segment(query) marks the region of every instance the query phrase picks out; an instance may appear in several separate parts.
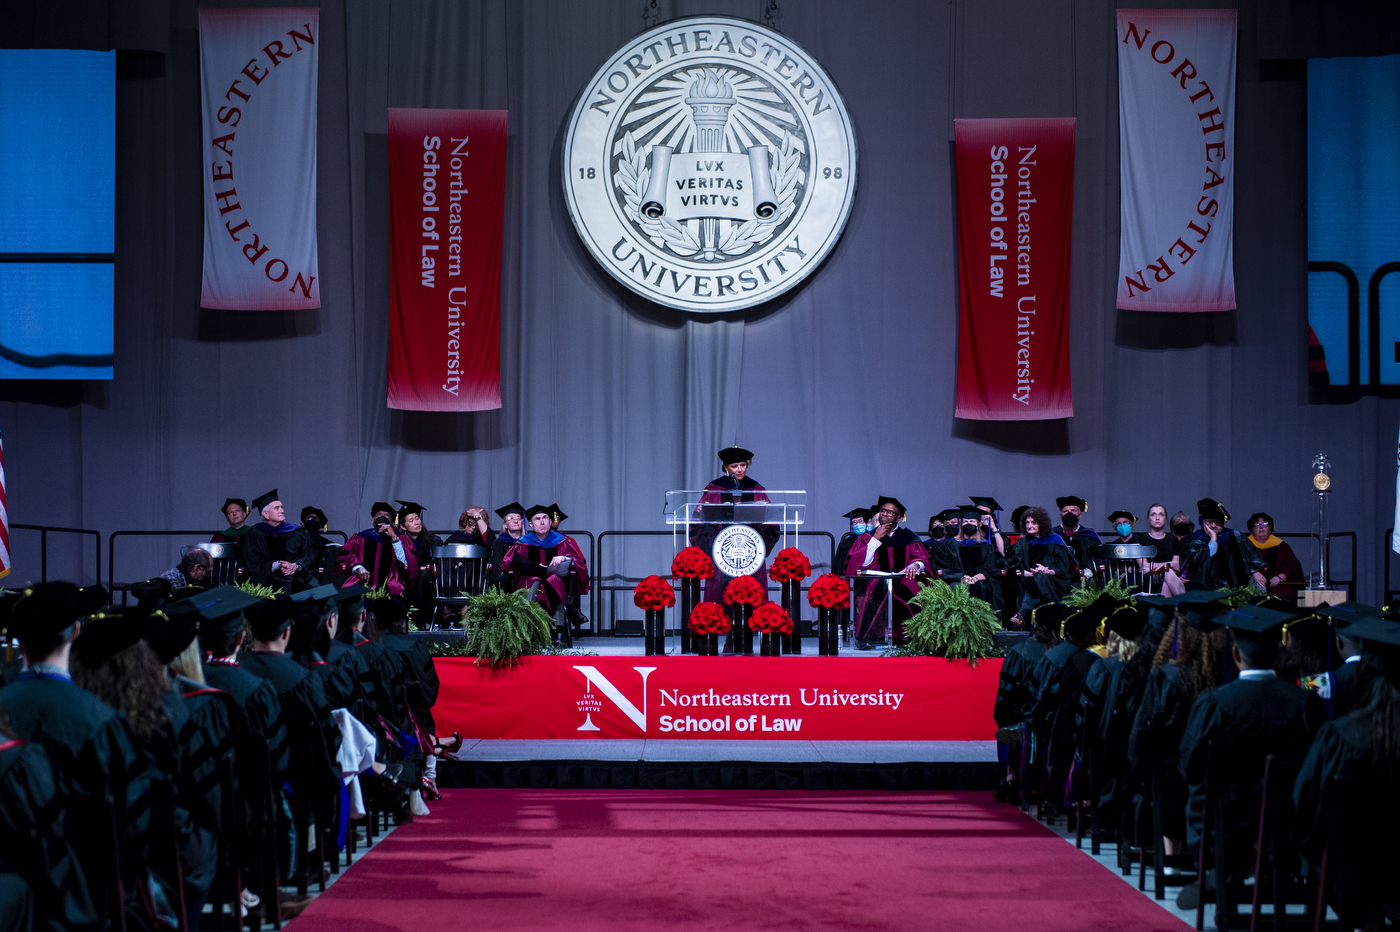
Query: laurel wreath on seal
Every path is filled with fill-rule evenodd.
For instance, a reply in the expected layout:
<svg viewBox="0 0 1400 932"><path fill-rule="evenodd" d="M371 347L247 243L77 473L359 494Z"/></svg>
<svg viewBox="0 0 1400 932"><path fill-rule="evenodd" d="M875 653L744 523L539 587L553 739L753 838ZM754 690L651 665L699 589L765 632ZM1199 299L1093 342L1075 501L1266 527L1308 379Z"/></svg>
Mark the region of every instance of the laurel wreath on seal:
<svg viewBox="0 0 1400 932"><path fill-rule="evenodd" d="M629 216L658 248L669 248L679 256L688 257L700 251L703 245L688 228L668 217L652 219L641 212L641 198L648 185L651 169L646 163L647 150L637 147L633 134L630 130L624 135L622 156L614 177L615 186L624 194ZM800 153L794 144L790 133L785 132L777 166L770 166L771 179L778 203L778 210L767 220L755 219L734 225L716 249L726 256L738 256L771 239L779 225L786 221L793 211L799 182Z"/></svg>

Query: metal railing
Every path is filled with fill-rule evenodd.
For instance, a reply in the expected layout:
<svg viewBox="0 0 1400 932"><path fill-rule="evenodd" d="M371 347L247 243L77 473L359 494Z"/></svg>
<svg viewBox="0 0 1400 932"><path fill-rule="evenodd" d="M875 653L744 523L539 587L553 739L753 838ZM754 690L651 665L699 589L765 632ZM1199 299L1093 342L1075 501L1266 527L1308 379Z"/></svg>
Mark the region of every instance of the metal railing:
<svg viewBox="0 0 1400 932"><path fill-rule="evenodd" d="M1325 553L1326 575L1322 582L1324 588L1331 589L1345 586L1350 601L1356 598L1356 579L1358 544L1356 532L1348 531L1328 533L1325 543ZM1350 538L1351 543L1350 566L1350 578L1338 578L1335 572L1332 557L1332 545L1335 538ZM1320 543L1319 535L1315 532L1274 532L1274 536L1284 540L1295 539L1307 539L1316 544ZM1312 574L1308 566L1304 566L1305 579L1312 579Z"/></svg>
<svg viewBox="0 0 1400 932"><path fill-rule="evenodd" d="M109 570L108 589L114 595L119 591L124 592L130 589L130 583L115 584L116 544L118 538L190 537L196 540L208 538L223 531L195 530L120 530L112 533L108 539L108 566ZM340 536L343 544L348 538L345 532L332 530L320 532L326 536ZM140 578L146 579L159 574L162 569Z"/></svg>
<svg viewBox="0 0 1400 932"><path fill-rule="evenodd" d="M596 571L590 593L591 603L590 628L593 633L603 633L598 608L598 597L601 592L615 593L621 591L630 592L643 577L629 577L618 573L608 576L604 571L602 552L605 539L610 538L645 537L674 537L673 530L621 530L601 532L598 536L596 546L597 560L594 564ZM799 544L802 537L826 537L828 544L828 564L834 561L836 538L830 531L796 531ZM610 614L608 631L615 631L616 611ZM656 575L669 576L669 565ZM770 584L769 591L780 591Z"/></svg>
<svg viewBox="0 0 1400 932"><path fill-rule="evenodd" d="M95 578L100 584L101 574L101 533L97 530L77 528L23 524L9 524L10 529L37 531L40 533L40 546L41 582L48 582L48 534L53 533L60 533L84 535L90 535L94 536L95 560Z"/></svg>

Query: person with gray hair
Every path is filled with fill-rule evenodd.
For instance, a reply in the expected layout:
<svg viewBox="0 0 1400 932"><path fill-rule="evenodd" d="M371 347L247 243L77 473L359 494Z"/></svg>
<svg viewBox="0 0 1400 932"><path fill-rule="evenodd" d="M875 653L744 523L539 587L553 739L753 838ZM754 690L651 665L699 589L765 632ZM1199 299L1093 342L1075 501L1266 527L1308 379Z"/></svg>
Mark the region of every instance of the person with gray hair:
<svg viewBox="0 0 1400 932"><path fill-rule="evenodd" d="M184 554L179 564L163 573L158 578L170 580L172 590L193 586L206 587L212 567L212 557L208 551L195 547Z"/></svg>

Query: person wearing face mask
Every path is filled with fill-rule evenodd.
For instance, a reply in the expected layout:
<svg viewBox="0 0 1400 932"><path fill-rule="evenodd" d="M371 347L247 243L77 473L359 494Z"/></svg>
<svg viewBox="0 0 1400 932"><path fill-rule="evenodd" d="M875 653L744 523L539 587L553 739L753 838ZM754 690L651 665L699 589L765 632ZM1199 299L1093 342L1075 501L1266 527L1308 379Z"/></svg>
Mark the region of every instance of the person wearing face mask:
<svg viewBox="0 0 1400 932"><path fill-rule="evenodd" d="M964 507L956 510L956 535L953 539L953 565L943 569L942 578L950 584L965 583L973 596L987 603L998 613L1002 610L1002 596L1000 584L1001 558L995 546L987 540L981 512L976 507ZM935 564L940 565L936 555Z"/></svg>
<svg viewBox="0 0 1400 932"><path fill-rule="evenodd" d="M1194 531L1195 527L1189 516L1183 511L1179 511L1171 518L1171 532L1182 545L1179 551L1184 557L1184 543Z"/></svg>
<svg viewBox="0 0 1400 932"><path fill-rule="evenodd" d="M1124 510L1118 510L1108 516L1116 536L1111 542L1117 544L1140 544L1140 535L1134 533L1134 527L1137 521L1137 516Z"/></svg>
<svg viewBox="0 0 1400 932"><path fill-rule="evenodd" d="M1103 543L1095 530L1082 524L1082 518L1088 509L1086 500L1078 496L1063 496L1056 499L1056 504L1060 511L1061 523L1053 528L1053 533L1058 534L1071 548L1081 569L1086 576L1090 574L1094 566L1092 551Z"/></svg>
<svg viewBox="0 0 1400 932"><path fill-rule="evenodd" d="M1222 504L1206 497L1197 503L1202 528L1186 540L1186 561L1188 573L1187 590L1213 590L1253 585L1261 591L1267 591L1268 583L1264 573L1266 564L1258 551L1244 543L1239 534L1226 526L1229 514Z"/></svg>
<svg viewBox="0 0 1400 932"><path fill-rule="evenodd" d="M851 546L859 537L873 529L870 510L865 508L857 508L843 515L850 523L848 532L842 536L838 542L833 563L833 572L841 572L844 568L849 556Z"/></svg>

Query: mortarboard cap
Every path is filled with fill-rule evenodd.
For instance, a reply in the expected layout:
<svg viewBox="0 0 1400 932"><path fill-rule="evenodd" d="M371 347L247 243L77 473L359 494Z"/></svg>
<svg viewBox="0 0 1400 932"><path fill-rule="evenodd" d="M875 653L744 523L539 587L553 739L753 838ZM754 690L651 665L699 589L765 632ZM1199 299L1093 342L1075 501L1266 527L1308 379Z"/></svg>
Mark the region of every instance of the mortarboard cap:
<svg viewBox="0 0 1400 932"><path fill-rule="evenodd" d="M1079 508L1082 514L1087 513L1088 509L1087 503L1083 498L1076 496L1063 496L1056 498L1056 504L1057 508L1062 509L1068 506L1075 506Z"/></svg>
<svg viewBox="0 0 1400 932"><path fill-rule="evenodd" d="M524 516L528 521L538 514L551 515L551 511L549 507L540 504L536 504L525 510Z"/></svg>
<svg viewBox="0 0 1400 932"><path fill-rule="evenodd" d="M22 641L28 637L40 634L56 634L63 631L89 612L83 611L80 591L77 586L67 582L48 582L25 588L11 606L8 627L10 634Z"/></svg>
<svg viewBox="0 0 1400 932"><path fill-rule="evenodd" d="M1283 627L1294 620L1294 616L1278 610L1259 605L1246 604L1214 616L1214 621L1233 630L1238 636L1259 641L1272 640L1276 641L1281 639Z"/></svg>
<svg viewBox="0 0 1400 932"><path fill-rule="evenodd" d="M374 614L378 625L382 628L387 628L408 616L408 606L403 600L394 596L387 596L371 600L370 609Z"/></svg>
<svg viewBox="0 0 1400 932"><path fill-rule="evenodd" d="M196 595L204 591L206 587L195 585L186 585L172 590L168 599L172 601L186 599Z"/></svg>
<svg viewBox="0 0 1400 932"><path fill-rule="evenodd" d="M901 518L906 515L907 510L898 499L886 496L880 496L877 502L874 510L877 512L883 508L886 504L892 504L896 508L898 513Z"/></svg>
<svg viewBox="0 0 1400 932"><path fill-rule="evenodd" d="M523 505L516 501L496 509L495 512L500 518L504 519L511 514L523 515L525 510Z"/></svg>
<svg viewBox="0 0 1400 932"><path fill-rule="evenodd" d="M969 506L963 506L953 510L957 517L962 521L978 522L985 514L975 507Z"/></svg>
<svg viewBox="0 0 1400 932"><path fill-rule="evenodd" d="M1327 605L1316 608L1315 613L1332 619L1340 626L1345 626L1366 618L1383 617L1385 612L1381 609L1358 602L1352 601L1346 601L1334 606Z"/></svg>
<svg viewBox="0 0 1400 932"><path fill-rule="evenodd" d="M398 500L400 507L398 511L399 520L401 521L409 514L417 514L422 515L425 509L419 504L415 502L409 501Z"/></svg>
<svg viewBox="0 0 1400 932"><path fill-rule="evenodd" d="M1203 519L1211 519L1223 522L1228 521L1230 516L1224 506L1210 498L1203 498L1197 502L1198 515Z"/></svg>
<svg viewBox="0 0 1400 932"><path fill-rule="evenodd" d="M289 598L296 603L310 602L314 604L319 603L323 604L336 596L337 587L332 584L327 584L290 594Z"/></svg>
<svg viewBox="0 0 1400 932"><path fill-rule="evenodd" d="M163 609L168 615L172 610L183 611L183 607L177 603L186 602L204 619L215 622L227 618L237 618L245 610L263 601L232 585L222 585L212 589L200 591L182 599L169 601Z"/></svg>
<svg viewBox="0 0 1400 932"><path fill-rule="evenodd" d="M303 508L300 514L300 522L305 525L308 517L313 516L318 517L323 528L329 525L328 518L324 511L314 506L308 505Z"/></svg>
<svg viewBox="0 0 1400 932"><path fill-rule="evenodd" d="M1112 512L1108 517L1110 523L1116 522L1119 517L1127 518L1133 524L1138 523L1138 517L1134 514L1130 512L1122 510Z"/></svg>
<svg viewBox="0 0 1400 932"><path fill-rule="evenodd" d="M1247 522L1247 527L1252 529L1255 524L1262 520L1266 522L1272 530L1275 525L1274 519L1267 513L1261 511L1250 516Z"/></svg>
<svg viewBox="0 0 1400 932"><path fill-rule="evenodd" d="M1032 619L1033 623L1053 632L1058 635L1065 619L1075 610L1061 602L1054 602L1040 605L1032 610Z"/></svg>
<svg viewBox="0 0 1400 932"><path fill-rule="evenodd" d="M1163 602L1172 606L1180 617L1188 624L1205 632L1212 630L1219 626L1211 618L1230 609L1224 601L1231 593L1215 590L1189 590L1179 595L1163 597Z"/></svg>
<svg viewBox="0 0 1400 932"><path fill-rule="evenodd" d="M132 584L130 591L137 599L138 606L145 608L153 607L161 601L169 597L172 591L172 583L164 577L156 577Z"/></svg>
<svg viewBox="0 0 1400 932"><path fill-rule="evenodd" d="M143 639L150 629L150 615L137 607L127 608L117 608L90 616L74 644L73 650L80 662L88 667L95 667Z"/></svg>
<svg viewBox="0 0 1400 932"><path fill-rule="evenodd" d="M985 508L994 512L998 512L1002 510L998 502L993 497L970 496L970 500L976 508Z"/></svg>
<svg viewBox="0 0 1400 932"><path fill-rule="evenodd" d="M277 489L274 489L254 499L252 503L254 509L259 512L273 502L281 499Z"/></svg>
<svg viewBox="0 0 1400 932"><path fill-rule="evenodd" d="M187 600L176 606L154 610L149 616L149 628L144 637L164 663L171 663L196 637L199 620L199 614Z"/></svg>
<svg viewBox="0 0 1400 932"><path fill-rule="evenodd" d="M557 502L547 506L553 522L558 523L567 520L569 516L563 512Z"/></svg>
<svg viewBox="0 0 1400 932"><path fill-rule="evenodd" d="M339 603L348 602L353 600L363 598L372 590L360 584L344 588L337 589L335 593L332 597L335 602Z"/></svg>
<svg viewBox="0 0 1400 932"><path fill-rule="evenodd" d="M296 604L290 597L283 593L272 599L263 601L248 613L248 621L256 639L263 642L271 641L278 637L291 623Z"/></svg>
<svg viewBox="0 0 1400 932"><path fill-rule="evenodd" d="M372 519L381 512L388 514L391 519L396 515L396 510L387 502L379 501L372 504L370 511Z"/></svg>
<svg viewBox="0 0 1400 932"><path fill-rule="evenodd" d="M856 508L844 514L843 517L849 519L867 519L870 515L870 510L866 508Z"/></svg>
<svg viewBox="0 0 1400 932"><path fill-rule="evenodd" d="M1346 632L1346 637L1363 641L1362 662L1381 674L1393 685L1400 686L1400 623L1385 617L1371 616L1357 620Z"/></svg>
<svg viewBox="0 0 1400 932"><path fill-rule="evenodd" d="M221 508L221 512L226 514L229 506L233 504L239 505L245 513L248 511L248 503L244 500L240 498L227 498L225 502Z"/></svg>
<svg viewBox="0 0 1400 932"><path fill-rule="evenodd" d="M718 455L723 465L726 466L736 463L752 461L754 455L752 452L736 445L718 451Z"/></svg>
<svg viewBox="0 0 1400 932"><path fill-rule="evenodd" d="M1125 640L1132 641L1136 640L1147 626L1149 614L1148 606L1134 604L1132 600L1119 604L1110 611L1105 621L1106 631L1115 633Z"/></svg>
<svg viewBox="0 0 1400 932"><path fill-rule="evenodd" d="M1020 505L1015 508L1011 514L1011 521L1013 527L1019 528L1021 519L1025 512L1033 506L1029 505Z"/></svg>
<svg viewBox="0 0 1400 932"><path fill-rule="evenodd" d="M109 594L105 588L98 583L90 586L79 589L79 603L80 609L84 615L95 613L110 604L111 600Z"/></svg>

